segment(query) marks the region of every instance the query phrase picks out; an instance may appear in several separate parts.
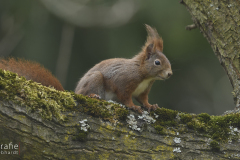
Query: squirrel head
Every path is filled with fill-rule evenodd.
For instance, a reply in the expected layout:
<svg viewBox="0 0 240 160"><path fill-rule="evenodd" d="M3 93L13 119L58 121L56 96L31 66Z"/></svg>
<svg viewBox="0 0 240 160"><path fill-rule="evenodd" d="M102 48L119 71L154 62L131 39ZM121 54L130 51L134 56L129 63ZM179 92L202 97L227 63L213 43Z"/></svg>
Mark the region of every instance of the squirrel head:
<svg viewBox="0 0 240 160"><path fill-rule="evenodd" d="M168 78L173 74L172 72L171 65L169 61L166 56L162 53L163 49L163 41L161 37L158 34L157 30L154 28L153 28L146 24L146 29L148 33L147 41L146 42L142 49L143 51L141 52L142 66L144 66L149 77L153 78L156 80L164 80Z"/></svg>

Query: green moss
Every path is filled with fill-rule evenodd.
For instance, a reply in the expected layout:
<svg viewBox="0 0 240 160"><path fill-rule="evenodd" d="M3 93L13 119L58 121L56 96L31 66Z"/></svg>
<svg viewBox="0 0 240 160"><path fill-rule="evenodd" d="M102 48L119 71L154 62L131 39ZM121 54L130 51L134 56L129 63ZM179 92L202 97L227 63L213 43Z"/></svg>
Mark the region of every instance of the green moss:
<svg viewBox="0 0 240 160"><path fill-rule="evenodd" d="M164 108L159 108L155 111L155 115L156 114L158 115L158 119L160 120L167 121L171 121L175 119L178 112L177 111Z"/></svg>
<svg viewBox="0 0 240 160"><path fill-rule="evenodd" d="M218 142L214 140L210 142L210 144L211 150L216 152L220 151L220 146Z"/></svg>
<svg viewBox="0 0 240 160"><path fill-rule="evenodd" d="M91 98L90 97L78 94L72 93L72 94L75 98L78 104L77 107L81 113L82 112L87 113L93 116L102 118L111 122L112 122L115 120L126 120L127 116L129 113L129 111L121 106L117 104L107 102L107 101L99 99Z"/></svg>
<svg viewBox="0 0 240 160"><path fill-rule="evenodd" d="M207 130L206 124L201 122L201 121L196 120L194 123L195 125L195 130L197 130L199 132L206 132Z"/></svg>
<svg viewBox="0 0 240 160"><path fill-rule="evenodd" d="M225 115L224 117L224 121L227 123L231 126L240 128L240 113L236 113L236 114Z"/></svg>
<svg viewBox="0 0 240 160"><path fill-rule="evenodd" d="M180 114L179 115L181 119L181 122L186 123L191 122L193 118L193 115L189 114L182 113Z"/></svg>
<svg viewBox="0 0 240 160"><path fill-rule="evenodd" d="M211 119L210 115L206 113L202 113L198 115L199 122L200 121L206 123L208 123Z"/></svg>
<svg viewBox="0 0 240 160"><path fill-rule="evenodd" d="M166 134L166 127L175 126L177 126L176 117L178 113L177 111L164 108L159 108L153 112L152 111L150 115L153 117L156 117L157 116L156 122L153 124L152 125L155 129L157 133L162 135Z"/></svg>
<svg viewBox="0 0 240 160"><path fill-rule="evenodd" d="M78 103L78 106L81 112L87 113L94 116L99 117L106 119L111 119L112 117L111 113L110 112L106 106L104 106L102 102L104 100L100 100L88 97L83 95L72 93L73 97L74 96Z"/></svg>
<svg viewBox="0 0 240 160"><path fill-rule="evenodd" d="M239 113L237 113L221 116L210 116L207 114L203 113L201 114L200 114L195 118L191 121L187 123L187 127L191 129L193 129L199 132L203 132L208 135L208 136L214 140L219 141L227 141L230 136L229 134L230 132L229 126L238 127L239 127L239 123L240 119L239 117Z"/></svg>
<svg viewBox="0 0 240 160"><path fill-rule="evenodd" d="M60 113L65 110L67 108L72 108L76 105L75 104L73 97L69 92L64 92L55 90L55 89L43 86L38 83L31 81L27 81L26 78L22 77L18 77L16 73L13 73L9 71L1 70L0 68L0 99L3 100L12 101L17 104L22 106L26 106L27 110L31 112L35 112L35 111L39 112L44 119L50 119L54 116L59 120L64 120L65 116Z"/></svg>
<svg viewBox="0 0 240 160"><path fill-rule="evenodd" d="M213 137L211 138L218 141L226 141L228 139L230 130L229 127L231 122L229 122L226 120L228 116L215 116L209 121L208 128L209 128L208 130L209 134ZM232 118L235 116L233 115L232 115L233 117Z"/></svg>
<svg viewBox="0 0 240 160"><path fill-rule="evenodd" d="M124 108L118 108L116 111L116 115L118 118L118 119L122 120L126 120L127 116L129 113L129 111Z"/></svg>
<svg viewBox="0 0 240 160"><path fill-rule="evenodd" d="M154 127L157 133L161 135L165 135L166 133L164 131L164 127L163 127L159 125L155 125Z"/></svg>
<svg viewBox="0 0 240 160"><path fill-rule="evenodd" d="M206 136L211 138L214 140L221 142L226 142L230 136L230 131L229 126L236 127L240 127L240 113L236 113L222 116L211 116L206 113L202 113L196 116L184 113L180 113L179 115L182 123L186 123L186 126L190 129L192 129L198 132L199 133L204 133L205 135ZM231 135L231 139L234 139L233 135L232 137ZM235 137L235 139L239 139L239 137Z"/></svg>
<svg viewBox="0 0 240 160"><path fill-rule="evenodd" d="M151 113L151 116L155 117L154 116L154 112L156 116L157 114L158 118L157 118L155 123L156 125L167 126L176 126L177 124L175 120L177 119L175 119L178 112L177 111L164 108L158 108L158 109Z"/></svg>
<svg viewBox="0 0 240 160"><path fill-rule="evenodd" d="M194 129L195 123L196 122L192 121L187 123L187 127L190 129Z"/></svg>
<svg viewBox="0 0 240 160"><path fill-rule="evenodd" d="M190 129L193 129L201 133L202 132L206 132L207 131L207 127L208 127L205 123L200 121L197 119L193 119L193 120L187 123L187 127Z"/></svg>

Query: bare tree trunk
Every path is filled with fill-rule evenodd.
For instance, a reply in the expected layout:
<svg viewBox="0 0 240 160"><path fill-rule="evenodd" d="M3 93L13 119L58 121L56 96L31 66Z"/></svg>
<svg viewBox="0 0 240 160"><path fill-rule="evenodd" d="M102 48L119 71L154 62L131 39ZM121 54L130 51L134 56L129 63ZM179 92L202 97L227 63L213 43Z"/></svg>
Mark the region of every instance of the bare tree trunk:
<svg viewBox="0 0 240 160"><path fill-rule="evenodd" d="M237 107L239 107L240 99L240 91L239 87L240 81L240 63L239 59L240 51L240 17L240 2L235 0L213 0L209 1L205 0L206 1L194 0L182 0L181 3L185 5L191 15L195 25L199 28L202 33L207 39L211 46L215 54L218 58L221 64L225 70L228 76L233 88L233 92L234 101Z"/></svg>

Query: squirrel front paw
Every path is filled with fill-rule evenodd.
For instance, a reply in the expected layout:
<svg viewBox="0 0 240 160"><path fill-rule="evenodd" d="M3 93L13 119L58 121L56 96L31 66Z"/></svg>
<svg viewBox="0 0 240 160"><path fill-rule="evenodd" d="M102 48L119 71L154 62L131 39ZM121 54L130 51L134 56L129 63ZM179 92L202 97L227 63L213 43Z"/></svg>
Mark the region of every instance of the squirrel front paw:
<svg viewBox="0 0 240 160"><path fill-rule="evenodd" d="M157 108L161 108L157 105L159 104L155 104L151 105L150 104L146 106L145 106L148 110L149 113L151 110L156 110Z"/></svg>
<svg viewBox="0 0 240 160"><path fill-rule="evenodd" d="M139 106L133 105L135 106L131 106L130 108L136 111L138 111L138 113L142 114L143 111L140 106Z"/></svg>
<svg viewBox="0 0 240 160"><path fill-rule="evenodd" d="M99 95L95 94L93 94L93 93L88 96L88 97L92 98L101 99L101 97Z"/></svg>

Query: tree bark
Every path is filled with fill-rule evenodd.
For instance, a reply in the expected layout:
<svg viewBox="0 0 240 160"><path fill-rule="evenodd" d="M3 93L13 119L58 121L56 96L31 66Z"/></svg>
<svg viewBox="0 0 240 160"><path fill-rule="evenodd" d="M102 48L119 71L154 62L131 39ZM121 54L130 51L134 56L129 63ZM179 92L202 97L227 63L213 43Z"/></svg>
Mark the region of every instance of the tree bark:
<svg viewBox="0 0 240 160"><path fill-rule="evenodd" d="M213 0L209 1L193 0L182 0L181 2L187 9L191 15L194 23L199 28L202 33L206 38L210 44L215 54L218 58L220 63L223 67L227 74L233 88L233 92L232 92L234 100L237 108L240 104L240 91L239 87L240 81L240 60L239 62L240 54L240 41L239 43L240 37L240 9L239 11L240 6L240 2L233 0Z"/></svg>
<svg viewBox="0 0 240 160"><path fill-rule="evenodd" d="M37 113L28 113L25 107L21 107L11 102L0 101L0 122L1 130L0 134L1 140L1 145L12 143L13 144L20 144L19 149L20 153L16 155L0 154L1 159L85 159L157 159L182 159L186 160L199 159L228 159L228 157L239 159L240 148L239 143L234 143L230 144L226 143L221 143L221 152L214 152L209 145L209 138L190 130L186 133L180 133L178 136L177 133L172 131L165 135L161 135L154 133L154 128L148 124L144 124L144 128L142 132L134 131L128 127L128 124L124 121L122 126L115 126L111 123L79 112L63 112L67 116L69 120L65 122L61 122L54 120L43 120L41 116ZM86 118L91 129L85 141L74 140L74 137L78 135L79 123L78 122ZM176 137L181 139L180 143L176 142ZM3 148L1 151L5 151Z"/></svg>

